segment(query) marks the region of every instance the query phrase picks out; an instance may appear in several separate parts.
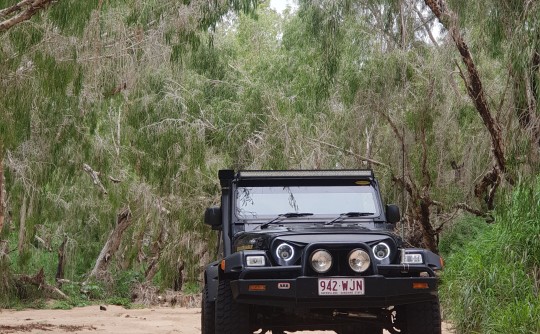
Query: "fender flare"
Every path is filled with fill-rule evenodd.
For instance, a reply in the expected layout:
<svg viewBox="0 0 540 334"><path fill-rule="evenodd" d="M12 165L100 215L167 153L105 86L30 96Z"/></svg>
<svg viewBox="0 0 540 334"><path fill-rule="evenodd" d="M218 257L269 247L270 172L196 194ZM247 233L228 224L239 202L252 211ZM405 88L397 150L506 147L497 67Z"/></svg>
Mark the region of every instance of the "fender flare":
<svg viewBox="0 0 540 334"><path fill-rule="evenodd" d="M208 300L214 302L217 297L218 285L219 283L218 279L219 274L218 272L219 262L213 262L206 267L204 274L204 283L208 288Z"/></svg>

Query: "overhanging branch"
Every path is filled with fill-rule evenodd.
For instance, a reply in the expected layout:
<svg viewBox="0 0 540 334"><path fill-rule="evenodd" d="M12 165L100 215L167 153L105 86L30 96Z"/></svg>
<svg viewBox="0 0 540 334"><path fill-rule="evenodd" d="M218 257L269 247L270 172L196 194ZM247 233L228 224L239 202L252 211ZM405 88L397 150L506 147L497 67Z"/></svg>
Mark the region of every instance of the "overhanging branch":
<svg viewBox="0 0 540 334"><path fill-rule="evenodd" d="M330 143L325 142L314 138L311 138L311 140L320 144L336 149L353 156L359 159L360 160L368 162L377 166L386 167L384 168L389 168L390 166L381 162L372 159L367 157L365 157L356 153L351 150L344 149Z"/></svg>
<svg viewBox="0 0 540 334"><path fill-rule="evenodd" d="M7 8L0 10L0 29L0 33L6 31L16 25L33 17L37 13L41 10L46 8L49 5L59 0L23 0L16 4Z"/></svg>

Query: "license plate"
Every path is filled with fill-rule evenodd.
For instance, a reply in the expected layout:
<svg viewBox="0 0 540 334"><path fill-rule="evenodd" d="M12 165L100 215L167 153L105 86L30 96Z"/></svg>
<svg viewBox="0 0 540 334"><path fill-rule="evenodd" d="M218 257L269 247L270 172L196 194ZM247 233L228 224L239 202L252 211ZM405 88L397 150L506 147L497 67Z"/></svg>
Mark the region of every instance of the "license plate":
<svg viewBox="0 0 540 334"><path fill-rule="evenodd" d="M318 278L318 295L364 295L365 291L365 286L363 278Z"/></svg>

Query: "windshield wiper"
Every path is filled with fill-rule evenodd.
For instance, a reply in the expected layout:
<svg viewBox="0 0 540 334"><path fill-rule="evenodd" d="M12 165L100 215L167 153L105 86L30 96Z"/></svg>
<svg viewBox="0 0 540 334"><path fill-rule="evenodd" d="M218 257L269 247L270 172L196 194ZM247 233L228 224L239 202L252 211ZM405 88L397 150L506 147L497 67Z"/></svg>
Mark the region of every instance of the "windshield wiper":
<svg viewBox="0 0 540 334"><path fill-rule="evenodd" d="M271 224L278 222L286 218L301 217L310 216L314 214L312 213L297 213L291 212L289 213L279 214L277 217L268 222L261 224L260 227L262 229L266 228Z"/></svg>
<svg viewBox="0 0 540 334"><path fill-rule="evenodd" d="M346 218L359 217L370 216L375 214L376 213L366 212L346 212L348 213L343 213L334 219L330 221L325 223L325 225L331 225L335 222L340 221Z"/></svg>

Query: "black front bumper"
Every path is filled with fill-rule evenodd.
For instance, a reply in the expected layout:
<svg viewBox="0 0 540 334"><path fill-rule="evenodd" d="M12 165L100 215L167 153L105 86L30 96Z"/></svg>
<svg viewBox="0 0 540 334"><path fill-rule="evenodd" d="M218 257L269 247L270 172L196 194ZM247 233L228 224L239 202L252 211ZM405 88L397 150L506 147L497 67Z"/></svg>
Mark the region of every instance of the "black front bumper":
<svg viewBox="0 0 540 334"><path fill-rule="evenodd" d="M413 303L432 300L437 294L437 277L385 277L381 275L363 276L365 289L363 295L344 296L328 295L319 296L318 291L319 278L303 276L291 279L239 279L231 281L232 292L236 302L269 306L295 308L323 309L332 308L379 308Z"/></svg>

